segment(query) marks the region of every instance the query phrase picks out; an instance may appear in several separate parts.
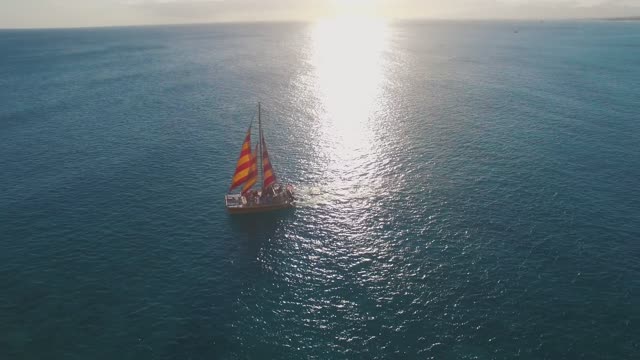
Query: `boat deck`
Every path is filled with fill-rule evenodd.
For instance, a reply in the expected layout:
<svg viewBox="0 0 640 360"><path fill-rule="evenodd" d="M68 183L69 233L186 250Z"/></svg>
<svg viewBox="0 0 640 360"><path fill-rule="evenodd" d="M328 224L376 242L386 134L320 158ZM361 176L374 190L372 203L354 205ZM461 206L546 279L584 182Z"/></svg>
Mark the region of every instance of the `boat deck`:
<svg viewBox="0 0 640 360"><path fill-rule="evenodd" d="M225 205L230 214L243 214L265 212L280 210L294 207L293 199L285 197L275 197L268 199L257 198L252 200L239 194L229 194L225 196Z"/></svg>

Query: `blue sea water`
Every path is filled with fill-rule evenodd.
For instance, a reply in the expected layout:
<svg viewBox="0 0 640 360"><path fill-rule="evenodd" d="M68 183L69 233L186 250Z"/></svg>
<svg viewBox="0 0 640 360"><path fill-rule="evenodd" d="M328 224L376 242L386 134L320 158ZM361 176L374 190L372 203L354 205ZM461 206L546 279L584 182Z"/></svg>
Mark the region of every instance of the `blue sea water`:
<svg viewBox="0 0 640 360"><path fill-rule="evenodd" d="M0 359L635 359L640 358L640 22L420 22L384 23L362 20L354 25L332 20L313 24L241 24L62 30L0 30ZM244 134L260 100L264 108L264 130L278 179L295 184L300 199L296 210L275 215L232 218L222 206Z"/></svg>

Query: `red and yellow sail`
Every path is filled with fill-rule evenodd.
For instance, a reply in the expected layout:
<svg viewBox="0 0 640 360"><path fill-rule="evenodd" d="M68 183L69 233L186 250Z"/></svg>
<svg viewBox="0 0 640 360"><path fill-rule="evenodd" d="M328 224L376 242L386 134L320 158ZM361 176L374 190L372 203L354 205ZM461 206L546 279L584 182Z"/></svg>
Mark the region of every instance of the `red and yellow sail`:
<svg viewBox="0 0 640 360"><path fill-rule="evenodd" d="M251 156L251 164L248 177L242 189L242 193L244 194L245 193L253 187L256 183L258 178L257 155L257 147L258 149L257 143Z"/></svg>
<svg viewBox="0 0 640 360"><path fill-rule="evenodd" d="M262 154L263 176L263 189L266 189L273 185L276 181L276 177L270 162L267 149L266 144L263 137L261 138L262 146Z"/></svg>
<svg viewBox="0 0 640 360"><path fill-rule="evenodd" d="M252 157L251 144L251 126L250 126L242 146L241 152L239 158L237 162L235 173L234 173L231 186L229 190L230 191L247 182L250 178L252 165L255 166L255 157Z"/></svg>

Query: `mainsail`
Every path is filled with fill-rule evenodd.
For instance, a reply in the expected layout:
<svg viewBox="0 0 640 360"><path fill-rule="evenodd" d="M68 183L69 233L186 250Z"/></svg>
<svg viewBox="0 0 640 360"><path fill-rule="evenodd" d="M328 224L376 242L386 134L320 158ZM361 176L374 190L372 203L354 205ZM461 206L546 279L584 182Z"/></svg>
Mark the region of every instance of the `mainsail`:
<svg viewBox="0 0 640 360"><path fill-rule="evenodd" d="M255 159L252 155L251 146L251 125L247 132L236 167L231 186L229 190L230 191L239 186L247 182L250 178L252 165L254 166L256 165L251 163L255 161Z"/></svg>
<svg viewBox="0 0 640 360"><path fill-rule="evenodd" d="M276 182L276 177L270 162L268 153L265 140L264 142L264 137L261 136L262 154L263 176L263 189L267 189Z"/></svg>
<svg viewBox="0 0 640 360"><path fill-rule="evenodd" d="M245 193L249 190L256 184L258 178L257 157L257 153L258 145L257 143L251 156L251 164L249 172L248 178L242 189L242 193L244 194Z"/></svg>

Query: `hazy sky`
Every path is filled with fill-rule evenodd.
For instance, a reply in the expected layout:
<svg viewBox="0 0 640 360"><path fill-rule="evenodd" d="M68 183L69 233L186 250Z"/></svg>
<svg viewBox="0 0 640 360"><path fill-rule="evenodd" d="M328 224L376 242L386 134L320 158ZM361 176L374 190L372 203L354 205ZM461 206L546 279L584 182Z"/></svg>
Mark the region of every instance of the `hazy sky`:
<svg viewBox="0 0 640 360"><path fill-rule="evenodd" d="M312 20L317 18L349 14L361 14L394 18L456 18L460 19L479 18L528 18L539 19L603 17L640 15L640 0L0 0L0 28L63 27L181 23L227 21Z"/></svg>

